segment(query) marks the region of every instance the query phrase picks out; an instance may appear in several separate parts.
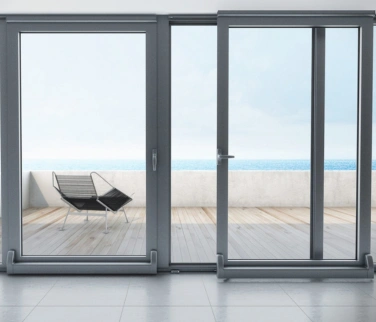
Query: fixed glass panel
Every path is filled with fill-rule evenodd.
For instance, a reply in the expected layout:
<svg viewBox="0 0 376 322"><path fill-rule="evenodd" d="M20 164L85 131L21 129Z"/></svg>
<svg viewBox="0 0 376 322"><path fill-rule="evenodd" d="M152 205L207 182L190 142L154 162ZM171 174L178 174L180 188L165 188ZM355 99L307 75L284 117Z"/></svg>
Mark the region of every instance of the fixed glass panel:
<svg viewBox="0 0 376 322"><path fill-rule="evenodd" d="M216 139L216 105L217 35L216 26L171 26L171 162L172 166L171 185L171 263L199 263L216 262L216 161L215 157Z"/></svg>
<svg viewBox="0 0 376 322"><path fill-rule="evenodd" d="M228 161L228 194L228 259L310 259L310 158L311 126L311 72L312 28L229 28L229 154L236 157Z"/></svg>
<svg viewBox="0 0 376 322"><path fill-rule="evenodd" d="M146 147L146 38L144 33L23 33L20 40L21 64L22 165L22 245L23 255L63 256L68 255L145 255L146 249L146 170L145 158ZM131 201L124 195L131 196Z"/></svg>
<svg viewBox="0 0 376 322"><path fill-rule="evenodd" d="M325 90L325 155L324 188L324 259L355 259L356 255L356 165L357 151L357 100L358 78L358 28L326 28L326 50L325 57L326 61Z"/></svg>

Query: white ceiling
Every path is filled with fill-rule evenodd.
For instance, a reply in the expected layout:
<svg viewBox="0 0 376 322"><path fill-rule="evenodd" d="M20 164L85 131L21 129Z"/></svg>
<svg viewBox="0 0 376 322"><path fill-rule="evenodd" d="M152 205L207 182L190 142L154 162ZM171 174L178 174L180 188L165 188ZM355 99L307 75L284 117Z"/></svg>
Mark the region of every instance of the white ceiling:
<svg viewBox="0 0 376 322"><path fill-rule="evenodd" d="M376 0L268 0L131 0L42 0L0 0L0 13L103 13L155 13L159 14L174 13L215 13L219 10L376 10Z"/></svg>

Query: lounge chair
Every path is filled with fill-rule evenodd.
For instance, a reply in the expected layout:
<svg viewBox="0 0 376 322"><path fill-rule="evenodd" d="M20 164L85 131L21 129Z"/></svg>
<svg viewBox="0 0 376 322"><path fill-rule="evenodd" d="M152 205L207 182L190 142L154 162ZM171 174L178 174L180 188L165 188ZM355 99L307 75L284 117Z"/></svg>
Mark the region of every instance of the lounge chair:
<svg viewBox="0 0 376 322"><path fill-rule="evenodd" d="M86 216L86 220L88 220L88 216L105 216L105 229L104 233L108 233L107 218L108 210L116 214L121 208L124 213L126 222L129 222L124 207L125 205L132 201L132 198L114 187L110 183L97 173L93 172L88 175L57 175L54 171L52 174L53 186L59 193L62 201L68 204L69 208L64 221L63 225L60 230L63 231L68 217L68 215L77 215ZM101 180L102 186L105 185L109 190L101 194L97 193L98 189L94 183L93 176L97 176L97 179ZM89 211L103 211L106 213L89 213ZM70 212L72 208L78 212ZM81 212L86 210L86 214Z"/></svg>

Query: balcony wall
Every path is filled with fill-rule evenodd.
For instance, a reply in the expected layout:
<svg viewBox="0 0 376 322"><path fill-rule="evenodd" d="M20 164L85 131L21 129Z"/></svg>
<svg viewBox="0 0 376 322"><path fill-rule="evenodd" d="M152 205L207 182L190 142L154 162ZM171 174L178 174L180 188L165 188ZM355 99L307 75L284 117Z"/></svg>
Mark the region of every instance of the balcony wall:
<svg viewBox="0 0 376 322"><path fill-rule="evenodd" d="M310 201L309 180L309 171L229 171L229 207L308 207ZM189 207L200 206L212 207L216 205L216 171L172 171L172 206L179 207ZM24 197L23 208L34 207L61 206L65 205L60 199L59 195L52 186L52 171L33 171L28 174L24 172L24 182L23 193ZM356 198L355 189L355 171L325 171L325 207L354 207ZM134 193L132 207L144 207L146 198L145 183L145 171L98 171L102 176L117 188L130 195ZM81 171L59 171L58 174L89 174L89 172ZM372 188L376 188L375 179ZM372 202L376 204L376 197Z"/></svg>

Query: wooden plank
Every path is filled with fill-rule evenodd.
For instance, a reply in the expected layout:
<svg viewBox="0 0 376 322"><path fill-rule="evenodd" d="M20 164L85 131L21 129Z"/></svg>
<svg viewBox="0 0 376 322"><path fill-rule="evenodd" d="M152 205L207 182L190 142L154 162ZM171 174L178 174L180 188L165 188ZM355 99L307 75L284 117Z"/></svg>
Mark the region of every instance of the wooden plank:
<svg viewBox="0 0 376 322"><path fill-rule="evenodd" d="M180 208L177 208L175 214L175 223L177 238L178 243L181 254L181 262L189 262L187 263L193 262L191 259L187 244L183 230L183 224L182 224L180 216L179 217Z"/></svg>
<svg viewBox="0 0 376 322"><path fill-rule="evenodd" d="M205 214L207 219L205 221L207 224L208 230L210 233L215 243L215 254L216 252L216 240L217 236L216 227L216 217L217 209L213 207L204 207L206 208L202 208ZM242 257L236 250L233 245L235 242L231 232L230 231L229 238L228 249L231 256L231 259L241 259Z"/></svg>
<svg viewBox="0 0 376 322"><path fill-rule="evenodd" d="M56 237L49 242L51 250L49 250L47 244L45 250L41 252L47 255L49 251L53 255L67 255L71 249L73 247L80 241L82 237L89 233L95 224L99 223L104 218L94 217L89 218L89 221L84 221L85 217L77 216L69 216L68 217L64 232L59 230L63 223L64 219L62 219L58 226L55 229L54 233Z"/></svg>
<svg viewBox="0 0 376 322"><path fill-rule="evenodd" d="M171 262L173 263L177 262L178 263L182 262L182 257L180 248L179 243L177 229L178 222L179 220L176 214L177 210L177 208L171 208Z"/></svg>
<svg viewBox="0 0 376 322"><path fill-rule="evenodd" d="M120 231L117 238L116 238L111 246L108 251L107 254L111 255L115 255L118 254L122 255L120 250L119 250L123 243L126 235L127 235L128 231L132 225L136 223L139 218L137 217L139 212L139 208L128 208L127 211L127 215L129 220L129 224L125 224L120 227Z"/></svg>
<svg viewBox="0 0 376 322"><path fill-rule="evenodd" d="M302 244L305 243L304 238L309 238L305 235L299 236L299 231L293 229L279 220L277 220L272 216L258 208L232 208L238 213L239 219L243 226L249 230L253 230L253 233L256 237L255 247L259 246L262 250L261 254L256 259L305 259L309 258L309 242L306 249L302 248ZM274 257L270 257L266 251L273 253ZM291 233L294 238L289 238Z"/></svg>
<svg viewBox="0 0 376 322"><path fill-rule="evenodd" d="M121 228L125 223L125 218L122 212L118 212L120 213L114 215L115 217L113 221L111 223L109 220L109 233L104 236L100 243L97 243L97 244L93 250L92 249L91 255L108 255L108 251L119 235Z"/></svg>
<svg viewBox="0 0 376 322"><path fill-rule="evenodd" d="M191 235L195 243L200 260L201 264L202 263L216 262L215 256L215 252L212 252L212 250L205 235L207 232L202 230L201 227L200 219L198 218L200 210L199 208L184 208L189 225Z"/></svg>
<svg viewBox="0 0 376 322"><path fill-rule="evenodd" d="M130 223L126 223L123 214L109 214L110 234L104 234L104 217L89 217L89 222L84 221L84 216L69 216L65 232L58 231L64 220L67 208L45 207L47 208L31 208L23 211L23 255L144 255L146 243L146 224L145 208L128 208L127 212ZM229 255L231 259L299 259L309 252L309 208L274 208L265 207L261 208L229 208ZM216 207L193 207L191 208L171 208L171 261L175 263L216 262ZM325 208L324 259L344 259L355 258L355 209L342 207ZM372 224L372 250L376 249L376 225ZM376 208L372 208L372 223L376 222Z"/></svg>
<svg viewBox="0 0 376 322"><path fill-rule="evenodd" d="M142 208L140 208L140 212L141 220L140 224L141 226L137 237L136 238L136 242L132 255L146 255L146 209Z"/></svg>
<svg viewBox="0 0 376 322"><path fill-rule="evenodd" d="M196 213L196 216L197 226L200 230L201 233L204 240L203 242L207 244L206 251L208 258L209 262L216 262L216 227L209 217L208 217L203 209L204 208L194 208Z"/></svg>
<svg viewBox="0 0 376 322"><path fill-rule="evenodd" d="M231 244L238 254L240 254L242 259L255 259L261 257L262 251L258 244L257 236L255 234L255 230L256 226L250 226L244 225L244 222L237 212L238 208L230 208L229 211L229 245ZM232 259L234 258L229 247L229 258ZM264 252L268 253L269 249Z"/></svg>
<svg viewBox="0 0 376 322"><path fill-rule="evenodd" d="M143 208L137 208L137 210L134 218L122 241L116 255L132 255L134 247L135 247L137 236L142 226L141 224L142 218Z"/></svg>
<svg viewBox="0 0 376 322"><path fill-rule="evenodd" d="M187 215L186 217L186 208L179 208L178 212L178 216L179 216L182 228L182 231L184 235L185 242L187 246L189 254L190 260L190 262L200 262L200 257L198 253L199 252L201 252L198 245L197 240L195 235L191 234L189 220Z"/></svg>

